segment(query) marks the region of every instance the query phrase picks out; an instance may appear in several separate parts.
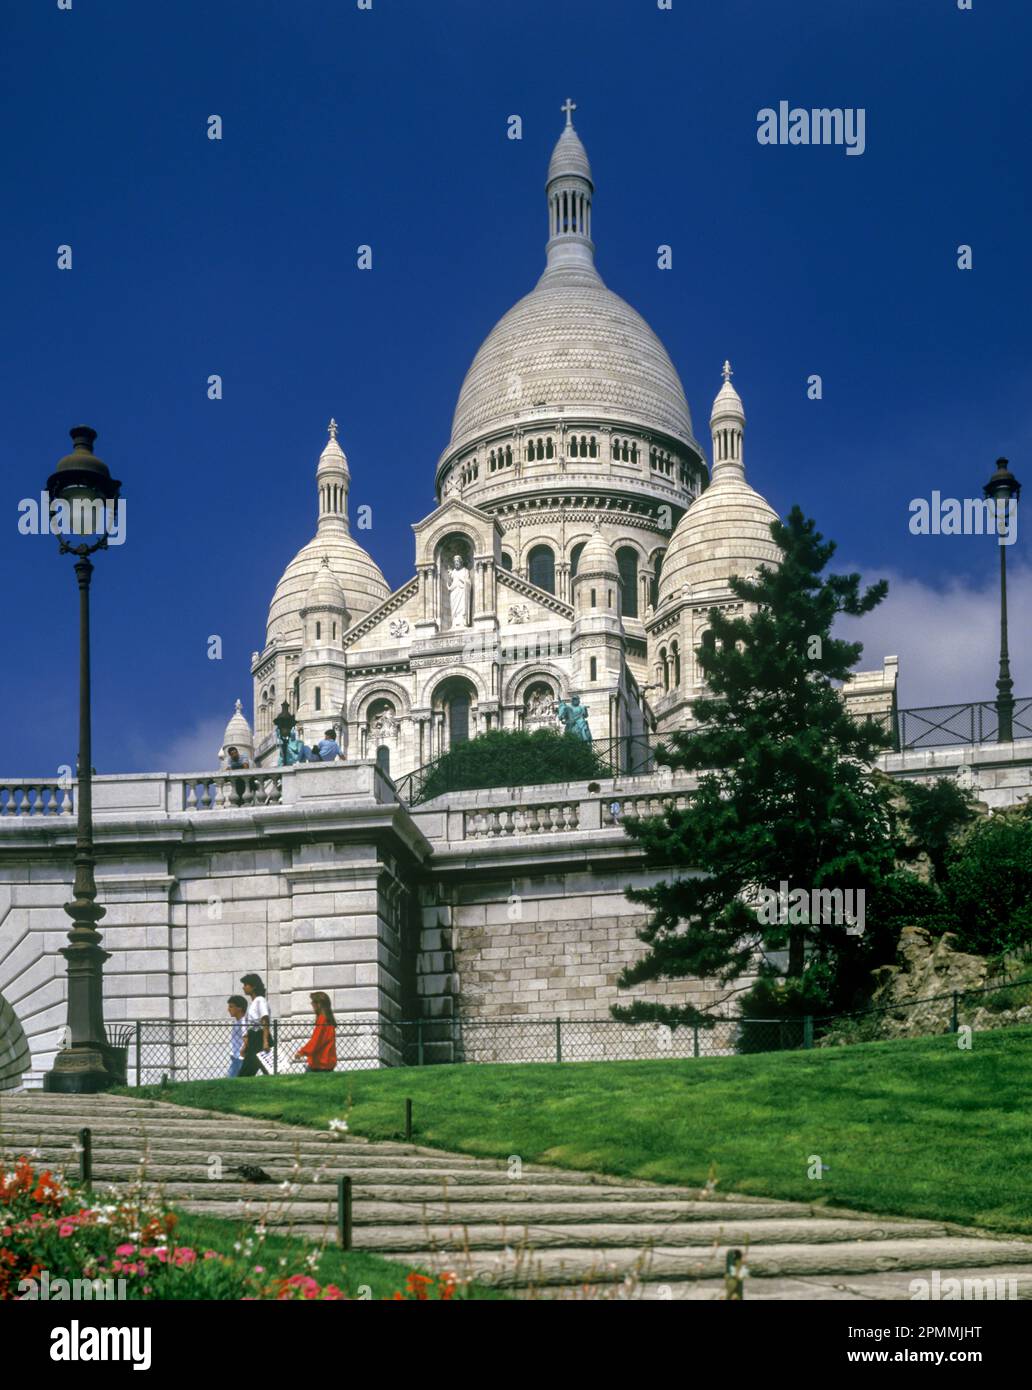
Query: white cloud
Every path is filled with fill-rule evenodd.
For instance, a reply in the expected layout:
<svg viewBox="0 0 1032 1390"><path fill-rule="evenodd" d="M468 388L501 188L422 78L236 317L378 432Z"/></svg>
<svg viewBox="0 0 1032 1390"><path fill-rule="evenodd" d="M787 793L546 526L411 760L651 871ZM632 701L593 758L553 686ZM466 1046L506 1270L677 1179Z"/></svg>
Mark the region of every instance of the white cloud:
<svg viewBox="0 0 1032 1390"><path fill-rule="evenodd" d="M863 642L865 648L857 669L876 670L885 654L897 654L900 662L899 706L916 707L995 700L999 652L999 590L997 573L993 569L977 584L968 579L947 580L940 588L892 571L878 572L864 566L841 564L836 557L830 568L837 572L860 571L866 584L881 576L889 580L889 596L864 619L840 619L835 635ZM1032 609L1032 566L1013 564L1008 554L1008 603L1011 670L1016 697L1032 696L1032 645L1028 640Z"/></svg>
<svg viewBox="0 0 1032 1390"><path fill-rule="evenodd" d="M131 740L137 770L147 772L197 772L217 770L219 763L218 756L229 715L225 717L209 717L196 721L192 727L174 735L163 745L144 744L138 740Z"/></svg>

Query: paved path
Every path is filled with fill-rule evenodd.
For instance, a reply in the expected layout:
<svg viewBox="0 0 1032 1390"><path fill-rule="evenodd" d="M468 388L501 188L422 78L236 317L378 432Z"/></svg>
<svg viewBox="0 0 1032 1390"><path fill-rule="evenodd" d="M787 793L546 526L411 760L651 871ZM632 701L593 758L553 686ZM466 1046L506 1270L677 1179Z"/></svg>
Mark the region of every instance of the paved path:
<svg viewBox="0 0 1032 1390"><path fill-rule="evenodd" d="M0 1151L7 1157L34 1151L41 1162L76 1172L76 1136L83 1125L91 1128L95 1184L127 1185L142 1176L184 1211L250 1220L264 1217L268 1227L336 1239L336 1179L343 1173L353 1177L354 1246L431 1270L449 1269L509 1289L518 1296L721 1300L726 1253L733 1248L744 1250L748 1272L744 1295L751 1299L910 1299L912 1279L993 1279L992 1296L1032 1298L1032 1239L987 1237L938 1222L867 1215L810 1204L727 1195L530 1165L514 1180L503 1163L403 1143L375 1142L274 1122L128 1098L48 1096L38 1091L0 1097ZM290 1189L240 1180L233 1168L254 1163Z"/></svg>

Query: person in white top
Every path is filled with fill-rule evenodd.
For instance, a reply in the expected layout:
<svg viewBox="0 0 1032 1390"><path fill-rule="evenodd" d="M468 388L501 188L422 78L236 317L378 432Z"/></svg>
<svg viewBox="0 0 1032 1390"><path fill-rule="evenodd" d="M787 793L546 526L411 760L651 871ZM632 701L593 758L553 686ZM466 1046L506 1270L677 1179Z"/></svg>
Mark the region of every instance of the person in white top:
<svg viewBox="0 0 1032 1390"><path fill-rule="evenodd" d="M269 1069L258 1054L270 1051L270 1017L264 982L258 974L248 974L241 978L241 984L248 1003L245 1015L245 1035L242 1053L242 1065L238 1074L242 1077L253 1076L260 1072L268 1075Z"/></svg>

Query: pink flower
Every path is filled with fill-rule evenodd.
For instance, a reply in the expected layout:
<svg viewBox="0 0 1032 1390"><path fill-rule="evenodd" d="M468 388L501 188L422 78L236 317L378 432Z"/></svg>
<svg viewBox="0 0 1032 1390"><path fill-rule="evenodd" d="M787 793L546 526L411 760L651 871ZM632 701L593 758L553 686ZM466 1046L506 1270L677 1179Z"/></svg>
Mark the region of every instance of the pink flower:
<svg viewBox="0 0 1032 1390"><path fill-rule="evenodd" d="M126 1243L120 1245L115 1248L115 1254L121 1256L134 1254L136 1247L130 1243ZM149 1252L144 1251L140 1253L145 1254Z"/></svg>
<svg viewBox="0 0 1032 1390"><path fill-rule="evenodd" d="M63 1238L69 1237L75 1234L75 1228L72 1224L64 1223L59 1228L58 1235Z"/></svg>

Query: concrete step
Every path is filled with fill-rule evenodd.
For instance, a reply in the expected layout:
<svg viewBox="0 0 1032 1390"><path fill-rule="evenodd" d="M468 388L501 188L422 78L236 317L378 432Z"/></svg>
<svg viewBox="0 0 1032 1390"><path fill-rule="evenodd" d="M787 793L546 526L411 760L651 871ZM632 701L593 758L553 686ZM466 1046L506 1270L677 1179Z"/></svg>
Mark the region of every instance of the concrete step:
<svg viewBox="0 0 1032 1390"><path fill-rule="evenodd" d="M801 1277L746 1278L743 1292L745 1301L915 1301L914 1280L923 1279L930 1285L933 1271L927 1270L850 1276L816 1275ZM626 1288L620 1284L600 1284L583 1291L578 1287L552 1289L549 1297L560 1300L582 1300L625 1299L647 1301L726 1301L724 1279L649 1281ZM1007 1266L996 1274L981 1267L940 1270L941 1283L950 1278L960 1279L960 1295L967 1301L1032 1300L1032 1266ZM541 1296L533 1289L512 1289L512 1297L527 1299ZM925 1308L925 1302L918 1299L917 1308Z"/></svg>
<svg viewBox="0 0 1032 1390"><path fill-rule="evenodd" d="M670 1251L692 1249L700 1253L716 1246L746 1246L752 1239L759 1243L750 1249L783 1246L794 1248L855 1241L879 1244L919 1237L933 1240L945 1236L943 1228L928 1227L921 1223L898 1222L865 1228L859 1223L856 1237L844 1235L840 1223L760 1222L738 1229L733 1225L700 1222L623 1224L591 1222L555 1226L504 1221L485 1224L435 1224L432 1213L412 1209L399 1224L397 1211L391 1224L370 1224L367 1218L354 1226L354 1246L386 1253L426 1246L437 1252L500 1251L518 1247L533 1248L535 1258L549 1250L601 1252L613 1247L634 1247L637 1253L654 1246ZM336 1221L334 1202L283 1201L249 1201L249 1219L273 1225ZM191 1198L178 1204L182 1209L196 1214L227 1215L240 1208L226 1201L201 1201ZM1032 1246L1024 1251L1027 1260Z"/></svg>
<svg viewBox="0 0 1032 1390"><path fill-rule="evenodd" d="M615 1282L628 1278L652 1281L723 1278L726 1251L735 1244L724 1241L707 1249L675 1247L667 1244L648 1250L614 1245L601 1249L581 1249L572 1246L526 1251L479 1251L464 1263L452 1252L439 1253L431 1244L383 1253L432 1271L454 1269L463 1277L486 1278L498 1286ZM878 1274L896 1270L914 1271L983 1266L1005 1276L1007 1266L1028 1264L1032 1243L956 1237L814 1244L753 1245L747 1251L747 1266L753 1279L785 1276Z"/></svg>

